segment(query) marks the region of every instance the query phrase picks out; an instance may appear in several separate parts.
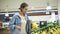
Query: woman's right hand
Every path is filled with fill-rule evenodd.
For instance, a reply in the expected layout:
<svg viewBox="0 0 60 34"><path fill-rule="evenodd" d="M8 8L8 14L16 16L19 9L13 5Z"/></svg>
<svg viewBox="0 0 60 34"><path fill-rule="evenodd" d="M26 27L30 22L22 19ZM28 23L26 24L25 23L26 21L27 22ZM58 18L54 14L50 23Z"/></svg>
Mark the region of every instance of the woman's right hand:
<svg viewBox="0 0 60 34"><path fill-rule="evenodd" d="M20 31L21 29L21 27L16 25L16 26L14 27Z"/></svg>

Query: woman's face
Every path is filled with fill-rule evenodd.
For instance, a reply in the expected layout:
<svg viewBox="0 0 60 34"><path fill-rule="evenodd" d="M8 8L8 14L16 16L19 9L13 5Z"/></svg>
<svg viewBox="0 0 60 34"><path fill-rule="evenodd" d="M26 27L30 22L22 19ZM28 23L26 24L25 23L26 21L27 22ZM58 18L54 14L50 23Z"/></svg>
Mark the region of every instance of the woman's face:
<svg viewBox="0 0 60 34"><path fill-rule="evenodd" d="M26 7L22 9L22 12L25 13L28 11L28 7Z"/></svg>

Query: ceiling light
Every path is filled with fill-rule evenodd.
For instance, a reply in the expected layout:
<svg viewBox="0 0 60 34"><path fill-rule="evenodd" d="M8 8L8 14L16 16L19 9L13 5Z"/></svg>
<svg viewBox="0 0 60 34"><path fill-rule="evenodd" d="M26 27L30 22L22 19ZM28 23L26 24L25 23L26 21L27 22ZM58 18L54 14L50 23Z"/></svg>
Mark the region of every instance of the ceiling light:
<svg viewBox="0 0 60 34"><path fill-rule="evenodd" d="M46 6L48 7L45 9L50 10L53 8L51 6Z"/></svg>
<svg viewBox="0 0 60 34"><path fill-rule="evenodd" d="M7 13L4 15L7 17L10 15Z"/></svg>

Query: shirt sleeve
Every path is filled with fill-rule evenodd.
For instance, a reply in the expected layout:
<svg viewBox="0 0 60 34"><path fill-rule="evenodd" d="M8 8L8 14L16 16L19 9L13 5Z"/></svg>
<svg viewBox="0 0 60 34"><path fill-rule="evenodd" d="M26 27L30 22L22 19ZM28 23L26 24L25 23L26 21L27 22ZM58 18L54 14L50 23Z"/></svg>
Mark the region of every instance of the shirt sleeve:
<svg viewBox="0 0 60 34"><path fill-rule="evenodd" d="M10 21L9 25L10 29L14 30L15 28L15 23L14 25L15 20L15 16L13 16L13 17Z"/></svg>

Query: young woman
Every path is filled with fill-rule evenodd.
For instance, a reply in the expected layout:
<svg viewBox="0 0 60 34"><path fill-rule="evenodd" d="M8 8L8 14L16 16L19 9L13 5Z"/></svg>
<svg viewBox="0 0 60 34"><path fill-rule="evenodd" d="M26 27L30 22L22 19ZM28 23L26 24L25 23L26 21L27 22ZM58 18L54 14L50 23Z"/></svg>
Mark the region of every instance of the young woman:
<svg viewBox="0 0 60 34"><path fill-rule="evenodd" d="M28 10L28 5L26 3L22 3L20 6L19 10L20 10L19 14L20 13L19 15L14 15L12 19L11 18L9 26L11 30L11 34L27 34L25 30L27 19L28 19L26 13Z"/></svg>

